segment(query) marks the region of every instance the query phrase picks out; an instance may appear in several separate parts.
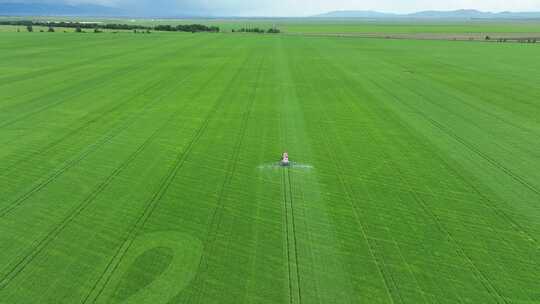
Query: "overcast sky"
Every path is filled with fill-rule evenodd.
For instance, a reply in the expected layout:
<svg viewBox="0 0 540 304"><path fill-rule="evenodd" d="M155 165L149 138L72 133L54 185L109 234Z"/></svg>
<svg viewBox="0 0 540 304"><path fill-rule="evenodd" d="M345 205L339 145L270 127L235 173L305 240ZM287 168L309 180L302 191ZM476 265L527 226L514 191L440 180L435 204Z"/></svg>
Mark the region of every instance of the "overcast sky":
<svg viewBox="0 0 540 304"><path fill-rule="evenodd" d="M90 4L97 4L118 7L124 9L135 10L149 14L187 14L231 16L307 16L337 10L374 10L388 12L404 13L425 10L475 9L487 11L540 11L540 0L449 0L445 1L437 0L5 0L0 2L62 3L77 4L83 3Z"/></svg>

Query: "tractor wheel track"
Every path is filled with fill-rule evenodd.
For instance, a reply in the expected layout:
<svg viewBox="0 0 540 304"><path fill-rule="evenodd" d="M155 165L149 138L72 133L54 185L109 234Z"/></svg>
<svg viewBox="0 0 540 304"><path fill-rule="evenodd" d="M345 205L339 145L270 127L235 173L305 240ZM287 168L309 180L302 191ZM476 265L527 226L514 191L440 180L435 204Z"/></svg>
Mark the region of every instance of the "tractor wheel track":
<svg viewBox="0 0 540 304"><path fill-rule="evenodd" d="M282 176L283 190L284 191L283 196L285 208L286 236L288 246L287 251L289 277L290 303L292 304L297 302L302 304L301 280L300 276L298 248L297 233L294 208L293 187L291 169L287 167L288 168L284 168ZM292 240L294 256L293 256L295 267L295 271L291 274L291 267L290 244ZM293 295L293 276L296 276L296 293ZM290 209L290 217L291 231L289 231L289 214L288 209ZM290 237L291 233L293 237Z"/></svg>

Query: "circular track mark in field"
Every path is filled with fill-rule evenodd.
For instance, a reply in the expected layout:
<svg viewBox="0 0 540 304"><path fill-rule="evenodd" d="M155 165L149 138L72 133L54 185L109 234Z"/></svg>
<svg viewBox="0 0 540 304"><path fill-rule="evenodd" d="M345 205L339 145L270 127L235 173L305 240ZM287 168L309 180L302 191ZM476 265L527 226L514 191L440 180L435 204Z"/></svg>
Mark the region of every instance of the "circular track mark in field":
<svg viewBox="0 0 540 304"><path fill-rule="evenodd" d="M109 299L108 303L167 303L188 285L195 275L202 253L202 245L201 241L187 234L168 231L143 234L135 239L132 249L127 254L121 265L116 278L115 289Z"/></svg>

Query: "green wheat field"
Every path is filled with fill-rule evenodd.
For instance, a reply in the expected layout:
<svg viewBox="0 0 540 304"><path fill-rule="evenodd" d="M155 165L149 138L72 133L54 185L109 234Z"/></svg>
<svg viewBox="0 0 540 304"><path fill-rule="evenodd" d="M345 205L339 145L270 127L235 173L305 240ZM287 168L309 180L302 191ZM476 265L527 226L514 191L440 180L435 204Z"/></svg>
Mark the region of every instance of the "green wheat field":
<svg viewBox="0 0 540 304"><path fill-rule="evenodd" d="M0 303L205 303L540 303L540 44L346 38L291 35L153 33L148 35L128 33L79 34L70 33L32 33L8 31L0 33ZM288 151L293 166L279 167L282 152Z"/></svg>

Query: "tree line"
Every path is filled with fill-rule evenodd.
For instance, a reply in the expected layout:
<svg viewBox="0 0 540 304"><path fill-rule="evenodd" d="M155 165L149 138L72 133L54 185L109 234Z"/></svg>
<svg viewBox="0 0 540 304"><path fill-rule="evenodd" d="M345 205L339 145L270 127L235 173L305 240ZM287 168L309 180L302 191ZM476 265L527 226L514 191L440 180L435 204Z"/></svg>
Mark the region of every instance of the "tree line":
<svg viewBox="0 0 540 304"><path fill-rule="evenodd" d="M216 26L208 26L200 24L195 24L167 25L146 26L140 25L118 24L85 23L75 22L53 22L37 21L21 20L19 21L0 21L0 25L25 26L29 29L33 26L41 26L51 28L55 27L74 28L78 31L85 29L98 29L121 30L144 30L148 31L151 30L160 31L183 32L219 32L220 28Z"/></svg>
<svg viewBox="0 0 540 304"><path fill-rule="evenodd" d="M513 41L521 43L537 43L537 38L514 38L510 37L506 38L493 38L489 36L486 36L485 39L487 41L491 41L504 42Z"/></svg>

